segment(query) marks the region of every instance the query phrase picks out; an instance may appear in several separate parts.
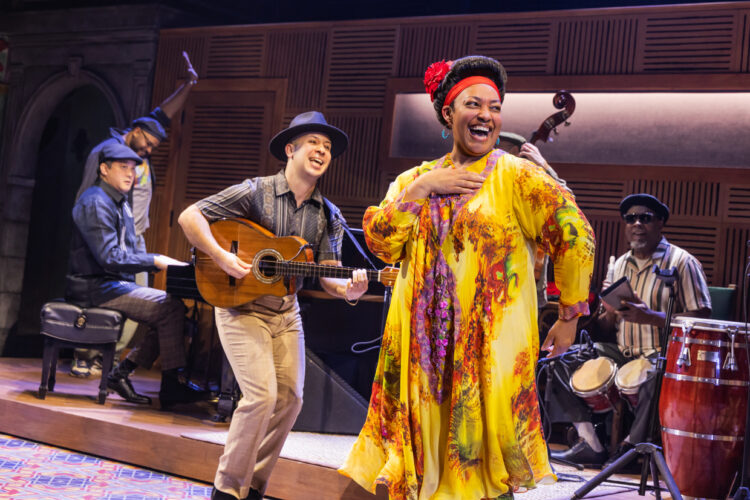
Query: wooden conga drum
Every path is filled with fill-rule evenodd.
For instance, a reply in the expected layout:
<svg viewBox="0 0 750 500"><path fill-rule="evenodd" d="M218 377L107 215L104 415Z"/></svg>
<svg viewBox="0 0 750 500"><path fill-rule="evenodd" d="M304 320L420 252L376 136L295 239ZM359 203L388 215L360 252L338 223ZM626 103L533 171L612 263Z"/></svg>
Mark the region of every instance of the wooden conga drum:
<svg viewBox="0 0 750 500"><path fill-rule="evenodd" d="M739 471L744 443L749 374L747 350L747 333L743 323L683 317L677 317L671 324L672 330L668 345L666 365L659 404L659 409L665 458L677 486L684 496L719 499L727 498L734 475Z"/></svg>

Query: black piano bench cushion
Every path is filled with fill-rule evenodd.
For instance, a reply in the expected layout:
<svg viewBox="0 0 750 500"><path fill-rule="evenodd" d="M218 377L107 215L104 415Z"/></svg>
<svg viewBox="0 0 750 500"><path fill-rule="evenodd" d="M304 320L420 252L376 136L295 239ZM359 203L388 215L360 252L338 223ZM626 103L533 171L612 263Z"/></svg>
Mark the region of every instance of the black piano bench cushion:
<svg viewBox="0 0 750 500"><path fill-rule="evenodd" d="M114 343L118 341L121 334L124 318L121 312L110 309L94 307L85 308L66 302L48 302L41 308L41 334L53 338L80 344L91 344Z"/></svg>

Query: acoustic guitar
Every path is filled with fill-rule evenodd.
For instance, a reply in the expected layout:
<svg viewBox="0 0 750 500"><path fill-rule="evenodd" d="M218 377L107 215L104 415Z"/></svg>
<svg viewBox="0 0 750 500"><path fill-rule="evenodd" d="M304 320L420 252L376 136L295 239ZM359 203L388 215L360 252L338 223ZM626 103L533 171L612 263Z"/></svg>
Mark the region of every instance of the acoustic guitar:
<svg viewBox="0 0 750 500"><path fill-rule="evenodd" d="M346 279L351 277L355 268L313 263L312 247L304 239L294 236L278 237L263 227L246 219L236 218L216 221L210 225L211 233L221 247L235 254L244 261L253 264L249 274L240 279L229 276L205 253L195 248L195 274L197 286L204 300L213 306L227 308L236 307L250 302L263 295L284 296L296 292L297 279L301 277L326 277ZM399 271L392 266L379 270L366 270L369 281L378 281L389 287L394 283Z"/></svg>

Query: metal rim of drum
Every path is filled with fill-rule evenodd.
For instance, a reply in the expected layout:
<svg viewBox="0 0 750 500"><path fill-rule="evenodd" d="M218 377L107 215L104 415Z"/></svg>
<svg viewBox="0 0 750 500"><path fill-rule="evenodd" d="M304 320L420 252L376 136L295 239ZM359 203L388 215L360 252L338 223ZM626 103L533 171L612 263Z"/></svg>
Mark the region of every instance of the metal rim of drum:
<svg viewBox="0 0 750 500"><path fill-rule="evenodd" d="M617 374L618 368L614 361L605 357L607 361L612 369L612 372L606 381L601 385L595 389L584 391L575 388L573 384L573 380L575 373L570 377L569 385L574 394L575 394L579 397L583 398L600 395L606 393L613 383Z"/></svg>

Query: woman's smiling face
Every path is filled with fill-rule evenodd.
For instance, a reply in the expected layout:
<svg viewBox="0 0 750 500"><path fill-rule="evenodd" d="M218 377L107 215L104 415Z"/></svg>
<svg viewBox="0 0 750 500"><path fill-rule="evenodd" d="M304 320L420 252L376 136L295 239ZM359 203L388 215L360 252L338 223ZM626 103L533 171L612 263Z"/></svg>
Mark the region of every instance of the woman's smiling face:
<svg viewBox="0 0 750 500"><path fill-rule="evenodd" d="M480 83L468 87L461 92L453 102L453 107L443 106L443 116L450 125L454 139L453 155L455 160L460 160L457 155L464 156L470 158L482 157L492 149L496 143L501 129L502 121L500 113L501 109L501 100L496 90L489 85Z"/></svg>

